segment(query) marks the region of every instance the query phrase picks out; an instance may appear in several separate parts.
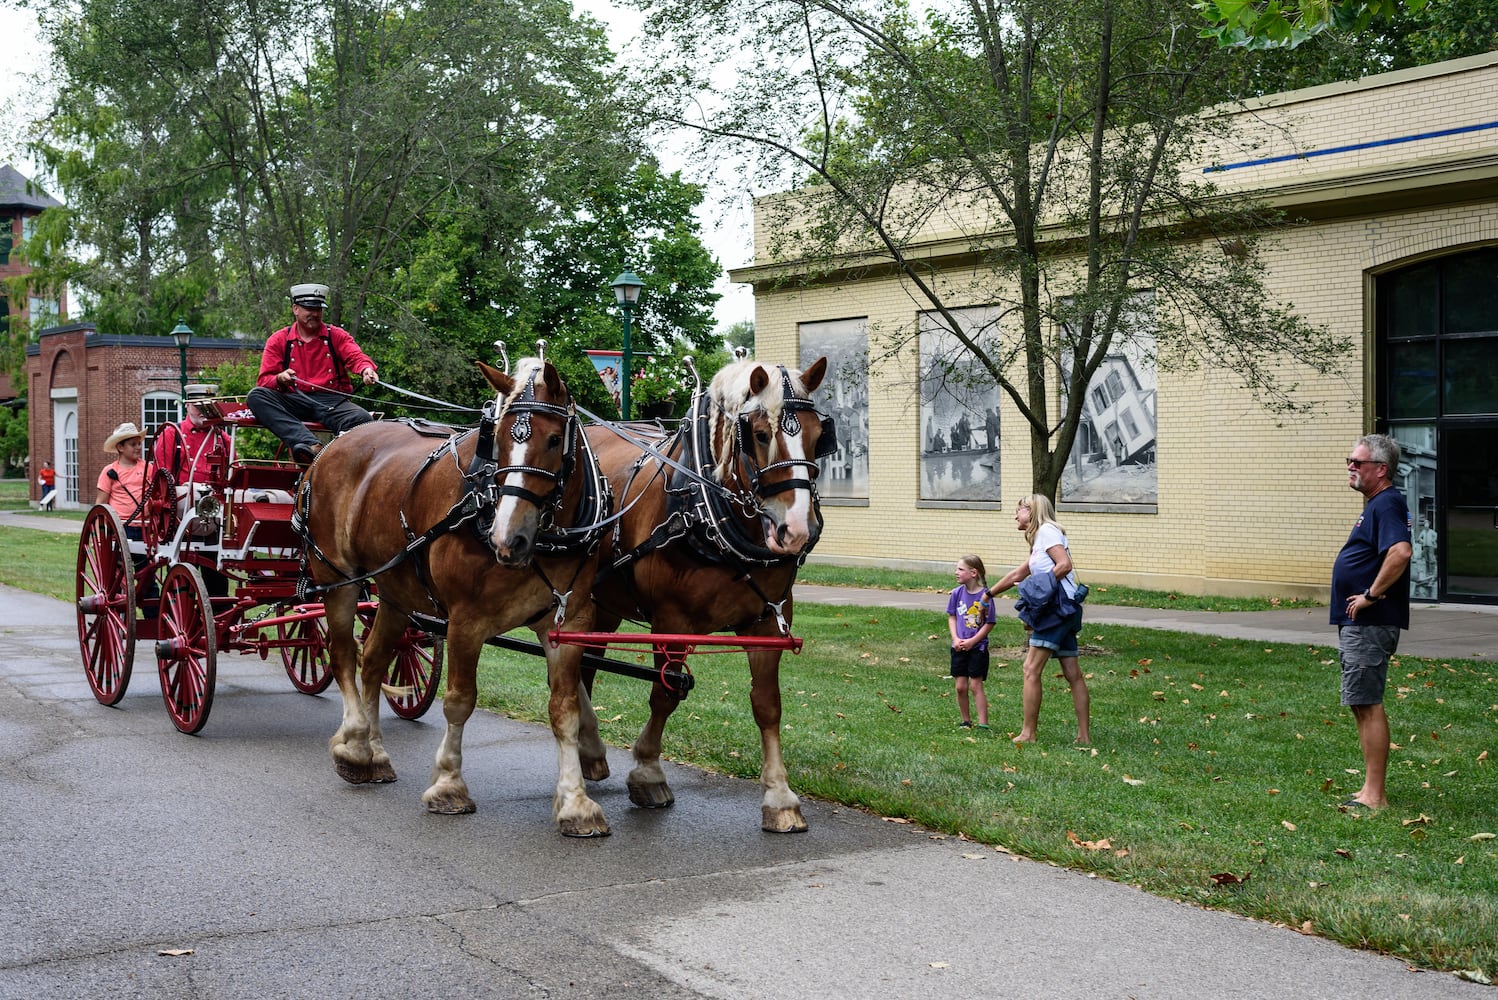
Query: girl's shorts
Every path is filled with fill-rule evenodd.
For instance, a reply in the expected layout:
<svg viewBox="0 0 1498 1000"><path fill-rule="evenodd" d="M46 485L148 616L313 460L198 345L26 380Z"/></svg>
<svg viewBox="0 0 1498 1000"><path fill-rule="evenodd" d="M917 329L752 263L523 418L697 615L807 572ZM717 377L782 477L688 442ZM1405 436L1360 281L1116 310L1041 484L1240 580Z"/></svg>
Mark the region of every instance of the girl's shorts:
<svg viewBox="0 0 1498 1000"><path fill-rule="evenodd" d="M986 647L963 650L951 649L951 667L950 672L953 677L966 677L979 680L986 680L989 674L990 660L990 652Z"/></svg>
<svg viewBox="0 0 1498 1000"><path fill-rule="evenodd" d="M1055 657L1077 657L1079 652L1078 640L1082 622L1081 608L1059 625L1053 628L1041 631L1031 631L1028 641L1029 646L1049 649Z"/></svg>

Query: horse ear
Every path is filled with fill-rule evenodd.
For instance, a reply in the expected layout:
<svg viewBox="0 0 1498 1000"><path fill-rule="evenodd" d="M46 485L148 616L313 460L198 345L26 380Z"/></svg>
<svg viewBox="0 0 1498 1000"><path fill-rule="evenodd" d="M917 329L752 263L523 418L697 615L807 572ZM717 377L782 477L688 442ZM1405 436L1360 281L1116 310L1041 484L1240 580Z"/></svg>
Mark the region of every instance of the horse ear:
<svg viewBox="0 0 1498 1000"><path fill-rule="evenodd" d="M801 373L801 380L808 397L820 386L825 376L827 367L827 358L823 356L816 360Z"/></svg>
<svg viewBox="0 0 1498 1000"><path fill-rule="evenodd" d="M544 363L543 378L552 399L562 399L565 395L565 388L557 370L549 361Z"/></svg>
<svg viewBox="0 0 1498 1000"><path fill-rule="evenodd" d="M756 366L751 372L749 382L750 396L757 396L769 383L769 374L763 366Z"/></svg>
<svg viewBox="0 0 1498 1000"><path fill-rule="evenodd" d="M479 367L490 384L494 388L502 395L508 396L514 391L515 383L512 377L480 360L476 360L475 364Z"/></svg>

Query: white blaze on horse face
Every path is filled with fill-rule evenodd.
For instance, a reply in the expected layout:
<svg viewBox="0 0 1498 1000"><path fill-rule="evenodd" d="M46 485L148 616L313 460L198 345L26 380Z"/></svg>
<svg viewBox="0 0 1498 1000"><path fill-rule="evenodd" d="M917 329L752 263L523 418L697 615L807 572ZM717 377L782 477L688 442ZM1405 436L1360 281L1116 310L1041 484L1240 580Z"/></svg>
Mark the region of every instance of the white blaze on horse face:
<svg viewBox="0 0 1498 1000"><path fill-rule="evenodd" d="M767 532L766 543L768 548L783 555L797 555L809 542L812 517L812 497L810 489L799 488L777 495L770 500L766 507L776 515L777 528ZM781 432L779 438L783 452L778 461L804 463L792 466L792 473L795 478L810 478L811 458L806 449L806 420L801 416L801 431L793 435Z"/></svg>
<svg viewBox="0 0 1498 1000"><path fill-rule="evenodd" d="M539 514L534 504L519 496L507 494L501 496L497 506L491 534L491 543L502 559L528 557ZM515 442L509 434L502 435L511 447L501 464L514 470L527 464L529 444L537 437L535 431L526 442ZM524 489L524 474L519 471L509 471L500 485L518 489Z"/></svg>

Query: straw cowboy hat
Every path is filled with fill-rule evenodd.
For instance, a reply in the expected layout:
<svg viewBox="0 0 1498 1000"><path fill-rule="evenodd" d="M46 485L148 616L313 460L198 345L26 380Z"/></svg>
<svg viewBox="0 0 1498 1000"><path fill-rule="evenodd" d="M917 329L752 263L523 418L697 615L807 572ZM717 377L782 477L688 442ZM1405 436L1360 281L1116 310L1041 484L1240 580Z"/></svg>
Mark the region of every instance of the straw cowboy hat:
<svg viewBox="0 0 1498 1000"><path fill-rule="evenodd" d="M127 421L118 426L105 441L103 450L107 454L114 454L119 444L133 438L144 438L144 433L132 422Z"/></svg>

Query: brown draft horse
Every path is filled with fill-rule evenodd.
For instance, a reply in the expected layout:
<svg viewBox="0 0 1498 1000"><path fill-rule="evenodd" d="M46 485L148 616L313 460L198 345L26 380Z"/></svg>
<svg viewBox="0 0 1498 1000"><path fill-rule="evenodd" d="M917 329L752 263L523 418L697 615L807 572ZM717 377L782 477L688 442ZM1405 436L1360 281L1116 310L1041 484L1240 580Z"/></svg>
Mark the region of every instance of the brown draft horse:
<svg viewBox="0 0 1498 1000"><path fill-rule="evenodd" d="M703 634L730 630L745 637L788 634L793 615L792 587L801 561L820 537L821 521L815 488L816 458L836 447L834 429L808 399L826 376L825 357L799 372L749 361L737 361L718 372L707 392L698 394L675 439L650 442L651 448L676 462L674 466L604 425L587 429L616 498L620 517L607 536L594 593L599 630L612 631L623 617L644 619L658 633ZM770 832L798 832L808 829L798 798L787 783L780 742L779 649L749 650L751 705L762 736L762 827ZM658 680L650 693L650 717L633 746L635 765L626 782L632 803L647 808L667 807L675 801L659 762L664 726L680 700ZM591 703L585 700L582 755L586 776L597 781L609 774ZM638 440L641 425L625 425Z"/></svg>
<svg viewBox="0 0 1498 1000"><path fill-rule="evenodd" d="M543 642L546 629L588 630L594 615L585 588L595 574L597 522L607 503L606 487L578 423L572 398L552 364L529 357L518 362L513 376L479 363L497 395L478 430L440 440L402 422L375 422L348 431L324 448L307 473L301 494L309 572L324 595L332 666L343 700L342 724L329 742L336 770L349 783L394 781L396 774L381 740L378 703L395 644L413 613L446 621L448 673L443 705L447 725L423 799L428 811L453 815L476 809L462 774L462 731L476 704L476 664L485 640L522 625L532 625ZM562 646L547 650L550 724L558 746L559 772L552 810L561 832L569 836L604 836L610 831L601 808L586 795L579 756L580 648ZM368 577L378 583L379 609L364 640L361 678L356 683L354 623L360 579ZM568 599L575 583L583 585L577 599Z"/></svg>

